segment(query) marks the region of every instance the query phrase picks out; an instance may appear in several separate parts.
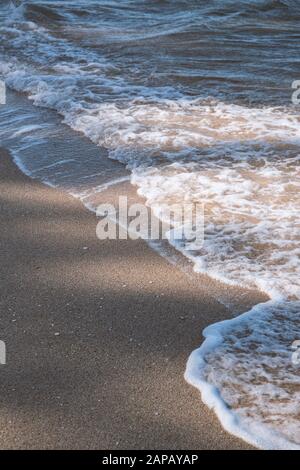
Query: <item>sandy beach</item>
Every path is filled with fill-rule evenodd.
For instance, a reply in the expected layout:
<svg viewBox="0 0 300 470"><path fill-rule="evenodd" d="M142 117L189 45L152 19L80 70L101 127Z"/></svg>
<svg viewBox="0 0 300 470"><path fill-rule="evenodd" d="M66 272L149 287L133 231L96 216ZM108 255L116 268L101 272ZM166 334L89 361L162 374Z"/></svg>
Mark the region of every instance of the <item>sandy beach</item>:
<svg viewBox="0 0 300 470"><path fill-rule="evenodd" d="M1 340L5 341L7 349L7 364L1 366L1 399L0 428L2 449L243 449L250 447L225 432L212 412L202 404L199 393L185 382L183 376L188 356L201 342L201 332L207 325L228 317L228 310L213 298L212 286L186 274L150 249L144 241L98 241L95 231L97 218L76 200L60 191L46 186L22 174L5 151L1 150L0 166L1 222L0 242L1 246Z"/></svg>
<svg viewBox="0 0 300 470"><path fill-rule="evenodd" d="M193 0L108 2L103 0L3 0L0 4L0 299L2 321L0 331L0 449L98 449L102 451L231 449L300 450L300 206L299 127L300 85L298 64L300 3L290 0L199 1ZM145 240L125 239L138 232ZM118 228L110 226L117 217Z"/></svg>

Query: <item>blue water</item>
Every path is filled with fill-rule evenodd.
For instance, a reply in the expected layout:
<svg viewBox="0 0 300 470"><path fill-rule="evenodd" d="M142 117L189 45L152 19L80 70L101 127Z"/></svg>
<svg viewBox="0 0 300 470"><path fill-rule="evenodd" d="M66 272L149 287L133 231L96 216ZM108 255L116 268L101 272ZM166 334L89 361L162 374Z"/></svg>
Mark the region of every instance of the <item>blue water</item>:
<svg viewBox="0 0 300 470"><path fill-rule="evenodd" d="M215 325L206 331L207 340L202 348L190 357L185 378L201 390L203 400L214 409L227 430L262 448L298 448L300 441L299 403L300 391L299 369L291 362L292 342L299 339L300 257L299 147L300 143L299 107L292 102L292 82L300 79L299 58L299 38L300 2L295 0L129 1L45 1L25 0L17 7L7 0L0 4L0 76L11 90L24 93L22 97L10 93L10 102L1 109L0 139L2 144L10 148L23 171L52 185L62 187L95 208L99 191L105 184L129 178L154 210L167 203L196 201L205 205L205 244L197 253L188 244L174 247L194 262L195 270L228 284L262 290L270 297L269 301L231 323Z"/></svg>

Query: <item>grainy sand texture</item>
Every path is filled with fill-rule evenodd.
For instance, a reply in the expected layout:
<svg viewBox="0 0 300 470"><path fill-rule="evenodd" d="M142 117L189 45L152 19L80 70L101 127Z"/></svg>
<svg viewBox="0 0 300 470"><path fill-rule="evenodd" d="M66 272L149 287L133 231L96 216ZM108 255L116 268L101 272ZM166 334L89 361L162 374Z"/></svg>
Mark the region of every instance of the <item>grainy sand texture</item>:
<svg viewBox="0 0 300 470"><path fill-rule="evenodd" d="M1 379L0 448L7 449L244 449L249 446L225 432L212 412L202 404L199 392L186 383L183 376L188 356L201 342L201 332L205 326L228 316L228 310L212 298L212 286L196 277L189 276L150 249L144 241L99 241L96 236L97 217L71 196L24 176L14 164L6 151L2 150L0 156L0 206L1 220L0 243L0 272L1 340L5 341L7 349L7 364L0 366Z"/></svg>

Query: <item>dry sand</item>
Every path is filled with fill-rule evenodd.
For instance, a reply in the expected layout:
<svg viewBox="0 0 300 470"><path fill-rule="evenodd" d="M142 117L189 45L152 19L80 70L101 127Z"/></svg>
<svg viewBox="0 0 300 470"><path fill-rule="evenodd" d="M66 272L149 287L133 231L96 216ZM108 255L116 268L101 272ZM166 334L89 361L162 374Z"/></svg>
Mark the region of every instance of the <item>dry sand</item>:
<svg viewBox="0 0 300 470"><path fill-rule="evenodd" d="M62 192L30 179L21 173L4 150L0 153L0 211L1 215L0 248L0 276L1 328L0 339L5 341L7 349L7 364L0 366L1 380L0 445L2 449L243 449L250 447L224 431L213 413L202 404L199 392L185 382L183 376L188 355L201 343L201 332L207 325L228 317L230 312L213 298L213 284L199 277L190 277L151 250L144 241L98 241L95 233L97 218L76 200ZM257 301L250 296L248 303Z"/></svg>

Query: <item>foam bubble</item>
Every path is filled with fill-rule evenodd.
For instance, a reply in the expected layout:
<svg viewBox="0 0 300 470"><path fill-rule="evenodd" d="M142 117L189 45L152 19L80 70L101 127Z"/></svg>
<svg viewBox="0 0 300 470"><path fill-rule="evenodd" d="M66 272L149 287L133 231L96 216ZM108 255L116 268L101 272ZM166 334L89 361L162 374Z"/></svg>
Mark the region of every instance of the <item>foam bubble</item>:
<svg viewBox="0 0 300 470"><path fill-rule="evenodd" d="M83 51L80 47L51 34L47 29L33 22L12 18L0 27L10 53L0 64L0 73L10 88L27 93L35 105L56 110L70 127L81 132L96 144L107 149L111 158L120 161L130 169L132 182L157 213L163 204L198 202L205 205L205 244L198 250L187 242L175 247L194 262L195 269L228 284L257 288L267 293L272 300L231 321L214 325L205 330L206 342L189 358L186 379L201 390L204 401L215 410L226 429L259 447L268 448L298 448L300 444L299 413L299 382L297 370L291 361L291 344L299 335L300 286L299 165L300 126L297 110L287 107L253 107L208 99L191 99L179 88L158 85L148 86L134 79L124 78L118 64L113 64L90 48ZM56 163L40 162L39 174L51 175L58 185L63 185L81 197L85 193L91 201L91 188L82 188L76 193L67 176L72 160L72 153L69 158L58 158ZM29 139L44 140L43 130L37 123L33 125L26 121L15 133L15 139L19 139L22 152L30 145ZM10 116L11 127L19 124L16 117ZM109 184L105 181L98 185L99 192ZM19 151L19 165L27 171ZM110 181L123 181L122 176ZM81 172L86 162L82 162Z"/></svg>

